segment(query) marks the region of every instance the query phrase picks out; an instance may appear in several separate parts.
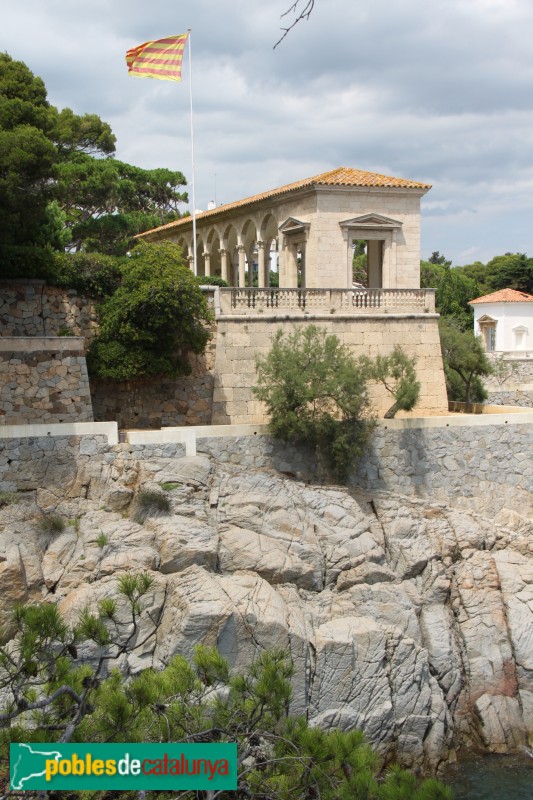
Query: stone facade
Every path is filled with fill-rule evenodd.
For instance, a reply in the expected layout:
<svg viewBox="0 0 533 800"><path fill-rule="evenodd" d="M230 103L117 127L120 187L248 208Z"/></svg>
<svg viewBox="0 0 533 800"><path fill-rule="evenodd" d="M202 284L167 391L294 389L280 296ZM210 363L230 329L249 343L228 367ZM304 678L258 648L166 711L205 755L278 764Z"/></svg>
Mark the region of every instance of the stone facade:
<svg viewBox="0 0 533 800"><path fill-rule="evenodd" d="M397 343L411 356L417 359L416 371L421 385L421 398L415 415L447 414L447 399L440 348L437 314L399 314L391 315L378 314L361 316L309 316L308 321L325 328L351 349L355 356L364 355L373 356L389 353ZM280 317L267 318L257 315L249 317L218 318L212 424L228 424L261 423L267 421L263 405L253 397L252 388L256 382L255 357L266 355L270 349L272 336L279 328L289 333L302 321ZM370 388L372 400L378 415L382 416L393 402L383 387L374 386Z"/></svg>
<svg viewBox="0 0 533 800"><path fill-rule="evenodd" d="M18 281L0 281L0 337L39 336L82 336L86 348L98 330L95 300L78 295L76 291L47 286L44 281L32 280L20 280Z"/></svg>
<svg viewBox="0 0 533 800"><path fill-rule="evenodd" d="M212 338L203 355L190 354L191 375L174 379L166 378L156 378L125 382L109 381L98 379L91 379L91 392L95 421L117 421L119 428L156 428L186 425L207 425L211 424L214 374L214 359L216 331L212 330Z"/></svg>
<svg viewBox="0 0 533 800"><path fill-rule="evenodd" d="M0 425L35 423L89 421L93 419L88 377L82 340L72 337L1 337L0 342Z"/></svg>
<svg viewBox="0 0 533 800"><path fill-rule="evenodd" d="M232 286L251 286L255 272L259 288L269 285L269 256L272 243L276 243L279 259L279 287L346 288L352 285L353 242L363 240L367 243L368 271L366 285L373 288L418 288L420 284L419 271L420 247L420 199L430 189L429 185L349 168L338 169L197 214L196 222L196 248L193 244L193 227L191 218L185 218L141 234L139 238L149 241L169 240L179 244L193 269L196 250L198 275L220 275Z"/></svg>

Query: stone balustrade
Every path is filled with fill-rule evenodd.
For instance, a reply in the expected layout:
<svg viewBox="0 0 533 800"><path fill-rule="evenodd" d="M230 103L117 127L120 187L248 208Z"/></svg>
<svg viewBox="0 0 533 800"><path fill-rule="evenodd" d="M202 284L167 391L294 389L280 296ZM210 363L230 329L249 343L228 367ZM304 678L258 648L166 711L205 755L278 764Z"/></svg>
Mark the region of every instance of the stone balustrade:
<svg viewBox="0 0 533 800"><path fill-rule="evenodd" d="M345 315L376 314L435 313L435 289L301 289L271 288L265 289L221 288L218 312L218 316L243 315L254 315L258 313L287 314L294 315L339 313Z"/></svg>

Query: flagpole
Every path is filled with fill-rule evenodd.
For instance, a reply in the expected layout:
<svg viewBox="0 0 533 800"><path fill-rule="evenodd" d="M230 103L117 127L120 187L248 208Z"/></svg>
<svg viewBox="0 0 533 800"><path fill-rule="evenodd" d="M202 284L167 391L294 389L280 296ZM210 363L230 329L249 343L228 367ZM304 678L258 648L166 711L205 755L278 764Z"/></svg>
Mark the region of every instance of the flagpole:
<svg viewBox="0 0 533 800"><path fill-rule="evenodd" d="M198 275L197 262L196 225L195 189L195 176L194 153L193 113L192 90L192 56L191 33L191 28L188 29L189 55L189 77L190 99L190 117L191 139L191 151L192 173L192 212L193 236L194 275Z"/></svg>

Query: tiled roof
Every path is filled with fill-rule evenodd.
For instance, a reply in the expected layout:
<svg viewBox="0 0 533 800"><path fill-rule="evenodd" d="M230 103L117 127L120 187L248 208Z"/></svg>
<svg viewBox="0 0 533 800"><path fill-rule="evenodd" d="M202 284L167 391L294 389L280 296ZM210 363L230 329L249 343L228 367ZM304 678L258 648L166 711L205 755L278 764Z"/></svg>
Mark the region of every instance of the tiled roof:
<svg viewBox="0 0 533 800"><path fill-rule="evenodd" d="M469 304L493 303L524 302L533 302L533 296L523 292L509 288L505 288L484 296L472 300Z"/></svg>
<svg viewBox="0 0 533 800"><path fill-rule="evenodd" d="M319 186L335 186L408 189L429 190L432 185L405 179L392 177L352 168L341 167L324 173L292 183L237 201L216 207L196 214L196 219L200 220L255 203L262 200L273 198L298 189ZM181 219L139 234L137 238L141 238L150 234L171 229L191 222L191 217L185 217Z"/></svg>

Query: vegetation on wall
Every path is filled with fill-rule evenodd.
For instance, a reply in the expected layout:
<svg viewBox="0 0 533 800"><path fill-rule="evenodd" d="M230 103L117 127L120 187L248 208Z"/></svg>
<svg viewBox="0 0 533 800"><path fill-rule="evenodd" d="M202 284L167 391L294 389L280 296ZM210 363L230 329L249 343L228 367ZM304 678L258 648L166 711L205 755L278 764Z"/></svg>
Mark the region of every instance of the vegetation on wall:
<svg viewBox="0 0 533 800"><path fill-rule="evenodd" d="M421 386L416 376L416 358L408 356L397 344L390 355L379 355L373 360L365 358L368 379L381 383L392 397L394 402L384 415L386 419L394 418L398 411L411 411L416 405L419 399Z"/></svg>
<svg viewBox="0 0 533 800"><path fill-rule="evenodd" d="M211 320L206 301L196 279L183 261L180 248L169 242L157 244L140 243L122 265L121 283L114 293L105 299L99 309L100 329L98 337L92 342L87 355L87 362L90 373L97 377L125 380L155 376L176 376L190 373L190 367L186 357L187 349L197 353L203 352L210 335L205 325Z"/></svg>
<svg viewBox="0 0 533 800"><path fill-rule="evenodd" d="M291 718L288 713L293 669L288 655L281 651L261 652L244 673L231 675L227 661L213 648L198 646L191 661L178 654L160 671L148 669L127 680L116 667L123 655L143 649L159 623L143 609L144 600L152 585L152 577L127 573L119 579L117 599L106 597L94 610L84 609L76 626L67 625L54 603L20 606L15 609L10 642L0 646L0 724L0 775L9 775L8 756L10 742L236 742L238 747L238 788L234 791L172 791L172 797L246 800L251 797L290 800L365 798L369 800L451 800L451 791L435 779L417 780L413 774L394 766L380 776L380 762L359 731L327 731L310 727L304 718ZM117 792L116 797L137 797L137 792ZM82 799L87 793L70 791L70 797ZM88 645L94 658L86 660Z"/></svg>
<svg viewBox="0 0 533 800"><path fill-rule="evenodd" d="M364 451L371 428L370 407L366 389L365 366L357 362L347 347L341 344L337 337L314 325L296 328L291 334L285 334L280 328L274 336L269 354L256 358L257 384L253 389L254 396L264 402L270 418L270 431L282 441L303 443L314 448L336 478L344 480Z"/></svg>
<svg viewBox="0 0 533 800"><path fill-rule="evenodd" d="M475 336L473 330L463 331L450 320L442 318L439 323L442 353L446 379L448 395L450 399L463 401L467 403L484 401L487 395L480 378L492 374L492 368L482 344L480 337Z"/></svg>

